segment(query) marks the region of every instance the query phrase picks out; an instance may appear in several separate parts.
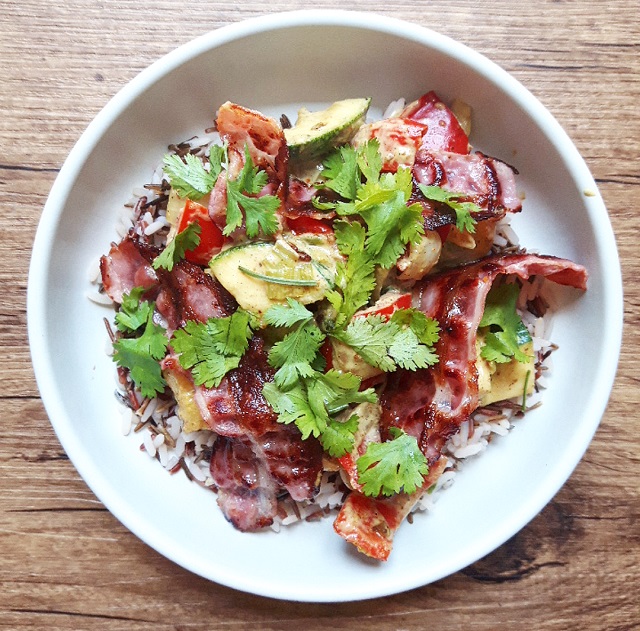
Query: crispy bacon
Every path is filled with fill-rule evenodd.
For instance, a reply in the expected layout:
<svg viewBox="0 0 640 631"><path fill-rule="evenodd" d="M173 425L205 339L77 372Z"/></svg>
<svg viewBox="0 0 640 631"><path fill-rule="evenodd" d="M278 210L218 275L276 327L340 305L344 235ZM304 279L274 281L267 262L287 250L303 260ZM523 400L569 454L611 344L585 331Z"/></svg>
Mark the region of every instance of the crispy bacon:
<svg viewBox="0 0 640 631"><path fill-rule="evenodd" d="M120 303L124 294L139 286L147 288L145 298L155 300L158 313L162 316L169 332L181 327L189 320L205 321L211 317L219 317L231 314L237 307L235 300L214 277L205 273L200 267L185 260L178 262L170 272L162 268L156 270L151 266L154 259L161 251L129 235L117 245L112 246L109 254L101 258L100 265L103 285L109 297L116 302Z"/></svg>
<svg viewBox="0 0 640 631"><path fill-rule="evenodd" d="M266 469L264 460L258 459L249 442L240 438L234 439L219 435L214 444L210 467L212 478L217 488L217 501L225 516L235 527L242 531L254 531L269 526L277 512L276 482Z"/></svg>
<svg viewBox="0 0 640 631"><path fill-rule="evenodd" d="M143 244L131 236L127 236L118 245L114 244L107 255L102 256L100 260L100 269L103 286L106 293L114 301L118 303L122 302L123 295L129 293L134 287L142 287L150 289L157 285L158 277L151 264L159 252L156 248Z"/></svg>
<svg viewBox="0 0 640 631"><path fill-rule="evenodd" d="M478 376L475 362L477 329L483 314L487 294L498 275L515 275L525 280L534 275L541 275L555 282L582 290L586 289L587 273L584 267L556 257L527 254L489 256L480 261L422 281L415 289L414 305L428 316L438 319L441 331L436 347L440 361L433 367L415 372L399 371L390 375L380 398L382 413L380 427L382 440L388 439L390 427L397 427L416 438L432 472L443 470L442 450L448 439L459 430L460 426L479 405ZM347 502L336 520L336 532L367 554L379 559L387 558L393 533L407 508L398 499L399 505L391 501L372 499L361 496ZM385 545L381 548L379 543L381 530L385 533ZM420 499L418 493L413 501Z"/></svg>
<svg viewBox="0 0 640 631"><path fill-rule="evenodd" d="M226 486L218 497L218 502L226 517L240 530L257 530L271 523L277 512L277 503L266 502L266 498L275 497L287 492L296 501L311 499L315 495L322 468L322 448L315 438L303 441L297 427L279 424L276 415L262 394L264 383L273 379L273 369L268 365L263 340L256 335L252 340L238 368L229 372L217 388L196 387L194 398L207 425L226 440L214 443L211 472L214 481L223 480ZM250 484L247 477L231 476L227 469L244 470L248 465L245 461L250 450L255 475ZM259 504L249 511L250 517L236 515L236 507L241 504L246 509L252 500ZM224 457L217 455L217 449L224 449ZM226 484L233 477L234 484Z"/></svg>
<svg viewBox="0 0 640 631"><path fill-rule="evenodd" d="M276 120L255 111L226 101L218 110L217 123L217 128L222 139L228 143L231 176L235 178L244 164L244 153L246 145L254 165L266 171L270 179L274 179L279 183L284 182L287 174L288 150L283 130Z"/></svg>
<svg viewBox="0 0 640 631"><path fill-rule="evenodd" d="M520 212L523 203L517 193L514 169L503 162L478 153L462 155L457 153L441 151L424 151L420 149L417 154L413 170L415 184L434 185L462 196L461 201L470 201L479 206L483 212L474 214L474 218L479 221L500 218L508 212ZM435 229L448 223L455 223L455 216L447 206L425 200L421 194L415 194L412 200L422 203L426 229Z"/></svg>

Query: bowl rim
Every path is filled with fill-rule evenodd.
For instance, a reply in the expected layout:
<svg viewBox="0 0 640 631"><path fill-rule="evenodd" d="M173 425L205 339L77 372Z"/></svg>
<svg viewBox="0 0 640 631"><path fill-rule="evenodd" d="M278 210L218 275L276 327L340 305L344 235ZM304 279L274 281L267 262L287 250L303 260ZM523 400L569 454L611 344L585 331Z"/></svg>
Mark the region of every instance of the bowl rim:
<svg viewBox="0 0 640 631"><path fill-rule="evenodd" d="M568 479L587 449L605 411L614 381L622 342L623 304L621 268L613 231L606 208L585 162L565 131L546 108L520 82L491 60L464 44L423 26L392 17L371 12L323 9L306 9L266 14L224 26L201 35L166 54L139 73L115 94L89 124L70 152L54 182L43 210L35 236L29 269L27 289L27 326L32 364L43 404L60 442L84 481L119 521L140 538L177 564L206 578L239 590L275 598L312 602L332 602L379 597L408 590L426 584L414 579L400 581L384 590L358 586L352 594L342 595L331 593L310 594L285 592L247 581L235 581L177 557L159 538L141 535L136 518L127 512L127 506L112 496L104 480L98 479L90 458L85 457L78 437L73 435L64 402L54 387L50 376L54 370L47 340L39 324L46 318L46 272L54 244L53 235L84 164L109 128L133 101L160 79L199 55L228 43L266 32L303 27L340 26L392 35L411 41L453 57L492 83L500 86L548 135L553 134L553 143L578 183L590 182L596 197L592 204L591 218L600 236L598 244L607 250L610 265L605 286L610 326L602 331L610 351L599 369L600 383L598 391L608 393L596 400L581 434L582 440L574 446L571 457L555 466L554 484L540 490L534 500L528 503L529 510L521 512L496 531L485 546L486 555L523 527L540 512ZM431 580L437 580L462 568L478 559L473 551L448 572Z"/></svg>

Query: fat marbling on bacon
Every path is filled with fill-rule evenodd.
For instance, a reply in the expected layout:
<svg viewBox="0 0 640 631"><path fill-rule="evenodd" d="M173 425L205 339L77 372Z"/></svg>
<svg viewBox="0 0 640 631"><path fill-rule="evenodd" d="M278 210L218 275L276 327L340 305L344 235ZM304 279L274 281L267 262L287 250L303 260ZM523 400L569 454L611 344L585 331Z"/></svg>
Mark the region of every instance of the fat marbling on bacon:
<svg viewBox="0 0 640 631"><path fill-rule="evenodd" d="M380 560L386 560L392 548L394 534L408 512L444 469L446 460L441 452L449 439L479 406L476 346L477 329L483 315L487 294L498 275L514 275L524 280L538 274L556 283L586 290L587 273L585 268L565 259L531 254L490 255L478 262L425 279L414 288L414 303L416 307L439 322L441 333L436 346L439 362L430 368L412 372L401 370L389 375L386 387L380 397L382 412L380 427L382 441L388 439L390 427L396 427L415 437L429 464L430 472L424 485L412 497L402 494L386 499L368 498L355 491L349 495L334 524L337 533L364 553Z"/></svg>

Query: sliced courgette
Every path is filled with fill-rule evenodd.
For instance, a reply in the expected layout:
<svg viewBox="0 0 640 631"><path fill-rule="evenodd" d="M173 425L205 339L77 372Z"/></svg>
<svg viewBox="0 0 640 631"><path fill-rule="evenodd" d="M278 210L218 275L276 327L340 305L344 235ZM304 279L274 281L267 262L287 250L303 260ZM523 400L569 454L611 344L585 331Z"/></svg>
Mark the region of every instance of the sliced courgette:
<svg viewBox="0 0 640 631"><path fill-rule="evenodd" d="M230 248L215 256L210 263L210 270L219 281L235 298L241 307L259 315L264 314L272 305L285 303L287 298L292 298L304 304L308 304L321 300L329 287L329 282L316 263L300 256L297 251L280 238L277 242L257 242L245 244Z"/></svg>
<svg viewBox="0 0 640 631"><path fill-rule="evenodd" d="M360 126L364 123L371 100L370 98L356 98L337 101L326 109L321 111L311 112L304 108L299 109L296 125L284 131L291 159L303 162L310 162L319 158L331 149L347 142L353 137Z"/></svg>

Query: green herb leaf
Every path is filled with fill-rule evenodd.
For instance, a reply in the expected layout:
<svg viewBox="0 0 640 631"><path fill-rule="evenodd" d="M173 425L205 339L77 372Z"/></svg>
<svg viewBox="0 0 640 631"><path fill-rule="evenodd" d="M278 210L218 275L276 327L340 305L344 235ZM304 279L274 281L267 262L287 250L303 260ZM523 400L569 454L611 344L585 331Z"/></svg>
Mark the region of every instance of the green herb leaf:
<svg viewBox="0 0 640 631"><path fill-rule="evenodd" d="M197 201L210 193L214 186L218 175L215 171L211 173L206 170L201 159L189 153L182 159L178 155L172 154L165 155L163 161L164 167L164 171L172 187L180 197L187 198Z"/></svg>
<svg viewBox="0 0 640 631"><path fill-rule="evenodd" d="M404 252L408 243L418 243L420 236L424 234L424 229L422 219L422 210L419 204L413 204L407 207L403 191L396 191L391 198L386 201L373 205L359 212L367 224L367 250L375 263L386 269L391 268Z"/></svg>
<svg viewBox="0 0 640 631"><path fill-rule="evenodd" d="M115 322L118 329L123 332L128 333L134 333L147 322L150 312L153 313L153 305L147 301L140 301L141 297L145 290L143 287L135 287L130 292L123 295L121 306L115 317Z"/></svg>
<svg viewBox="0 0 640 631"><path fill-rule="evenodd" d="M455 211L456 217L456 228L460 231L467 231L471 233L475 233L475 224L477 223L472 214L483 211L478 205L471 202L461 202L457 200L464 198L466 194L446 191L440 187L436 186L427 186L423 184L418 184L419 189L427 199L444 203Z"/></svg>
<svg viewBox="0 0 640 631"><path fill-rule="evenodd" d="M222 171L227 160L227 151L226 146L220 145L211 145L209 152L210 172L215 184L219 175Z"/></svg>
<svg viewBox="0 0 640 631"><path fill-rule="evenodd" d="M428 473L428 467L426 458L419 449L416 439L393 426L390 430L393 440L383 443L370 443L365 453L357 460L358 480L362 487L362 491L365 495L375 497L382 495L388 496L402 492L410 494L416 491L424 482L424 478Z"/></svg>
<svg viewBox="0 0 640 631"><path fill-rule="evenodd" d="M269 364L278 369L274 377L275 383L280 387L285 389L290 387L297 381L306 377L314 376L316 372L312 366L320 347L325 339L325 335L314 322L308 321L300 324L272 347L269 353Z"/></svg>
<svg viewBox="0 0 640 631"><path fill-rule="evenodd" d="M179 356L179 362L183 368L191 370L196 385L204 385L208 388L219 386L223 378L230 370L237 368L257 325L255 317L243 309L239 309L230 316L222 318L211 318L206 323L188 321L184 328L176 331L171 341L172 347Z"/></svg>
<svg viewBox="0 0 640 631"><path fill-rule="evenodd" d="M352 451L354 447L354 436L358 429L358 419L357 415L352 415L347 421L341 421L330 419L324 431L319 438L324 450L331 456L338 458Z"/></svg>
<svg viewBox="0 0 640 631"><path fill-rule="evenodd" d="M164 391L166 383L162 375L159 361L165 356L168 343L165 330L161 327L153 323L153 306L147 311L147 317L144 331L140 337L132 338L122 338L114 342L114 360L118 366L128 369L131 377L135 384L140 390L143 396L151 398Z"/></svg>
<svg viewBox="0 0 640 631"><path fill-rule="evenodd" d="M486 330L484 336L485 344L481 350L481 356L485 359L499 363L507 363L513 358L526 364L531 358L521 350L521 346L531 341L531 335L515 309L520 289L516 283L495 285L488 294L482 319L478 327Z"/></svg>
<svg viewBox="0 0 640 631"><path fill-rule="evenodd" d="M376 138L368 141L357 150L357 165L367 181L376 181L379 179L381 170L383 165L383 161L379 151L380 147L380 143Z"/></svg>
<svg viewBox="0 0 640 631"><path fill-rule="evenodd" d="M375 315L354 318L344 330L337 330L332 333L332 337L349 346L368 363L386 372L392 372L400 368L415 370L433 365L437 362L438 358L432 346L438 338L436 321L421 318L412 310L398 310L391 319ZM411 325L415 321L414 327L419 331L421 337L418 336ZM420 337L430 343L425 344Z"/></svg>
<svg viewBox="0 0 640 631"><path fill-rule="evenodd" d="M266 172L255 166L251 158L248 148L245 146L245 163L241 172L236 180L227 180L227 212L226 225L222 233L228 236L245 221L247 236L251 238L256 237L261 231L266 236L274 234L278 228L278 221L275 213L281 203L277 196L271 195L255 196L266 186L268 178Z"/></svg>
<svg viewBox="0 0 640 631"><path fill-rule="evenodd" d="M349 145L343 145L336 151L328 156L323 163L324 168L321 175L325 178L324 186L336 192L342 197L347 200L351 200L355 199L360 180L356 150Z"/></svg>
<svg viewBox="0 0 640 631"><path fill-rule="evenodd" d="M184 258L186 251L193 250L199 245L200 241L201 225L196 222L191 222L183 231L178 233L173 240L169 242L165 248L154 260L152 264L154 269L164 268L171 272L176 263Z"/></svg>
<svg viewBox="0 0 640 631"><path fill-rule="evenodd" d="M295 423L302 435L303 439L313 436L322 440L326 432L327 445L335 456L339 457L349 451L353 444L353 435L357 428L357 424L347 422L342 428L333 424L339 422L332 418L354 403L369 402L375 403L378 399L372 388L360 392L361 378L348 373L331 370L326 373L315 372L294 382L290 387L281 387L275 382L266 383L263 387L263 394L278 416L278 421L286 424Z"/></svg>
<svg viewBox="0 0 640 631"><path fill-rule="evenodd" d="M307 322L313 319L313 314L303 305L297 301L287 297L287 304L280 305L276 304L269 308L264 315L264 321L271 326L280 327L290 327L296 324Z"/></svg>

